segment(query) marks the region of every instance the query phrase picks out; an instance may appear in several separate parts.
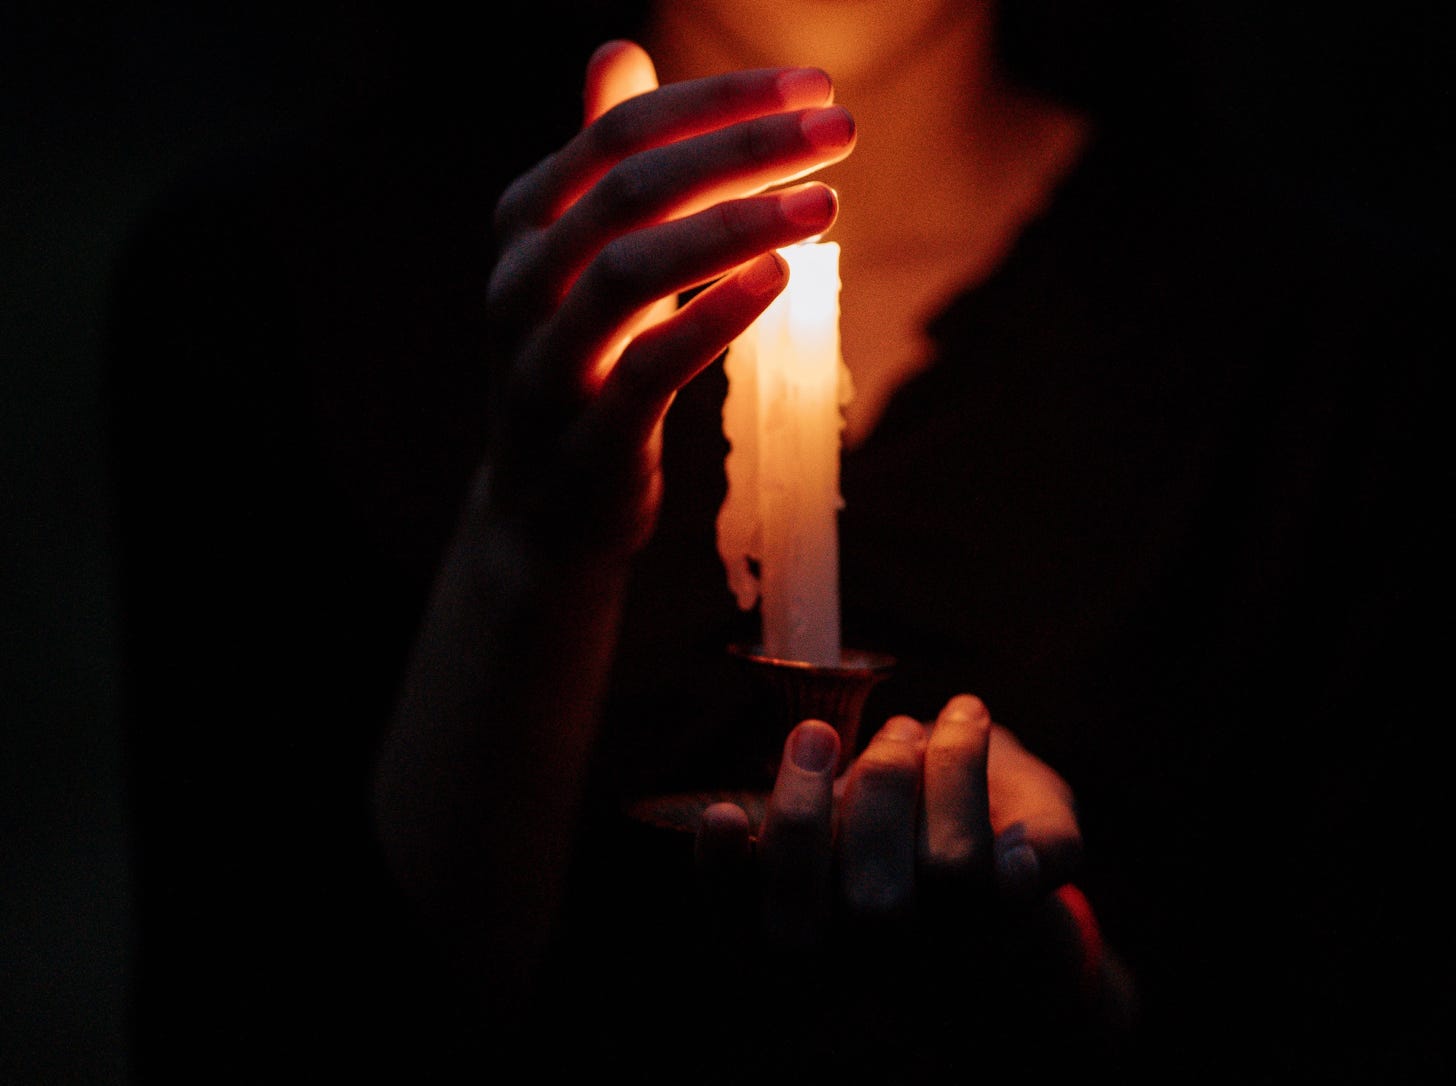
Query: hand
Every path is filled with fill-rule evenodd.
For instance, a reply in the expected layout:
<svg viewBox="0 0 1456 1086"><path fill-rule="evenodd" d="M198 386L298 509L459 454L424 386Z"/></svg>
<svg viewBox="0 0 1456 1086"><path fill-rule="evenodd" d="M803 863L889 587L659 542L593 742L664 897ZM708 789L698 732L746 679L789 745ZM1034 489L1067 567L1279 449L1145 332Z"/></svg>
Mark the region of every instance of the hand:
<svg viewBox="0 0 1456 1086"><path fill-rule="evenodd" d="M833 190L815 181L769 193L769 189L845 157L854 145L854 122L833 100L830 79L815 68L741 71L659 87L651 60L638 45L618 40L599 47L587 66L584 127L570 142L514 182L501 197L494 216L501 249L489 286L487 314L506 367L496 404L496 439L486 489L494 510L524 521L532 538L554 547L628 553L646 540L658 503L660 422L676 391L723 351L784 288L788 268L774 250L824 232L833 222L838 208ZM710 284L679 310L679 294Z"/></svg>
<svg viewBox="0 0 1456 1086"><path fill-rule="evenodd" d="M720 932L758 955L772 972L796 974L805 954L823 954L845 985L896 990L959 975L979 977L978 990L961 989L966 1000L1013 1004L1013 994L1042 1015L1057 1011L1120 1032L1132 1016L1132 987L1118 960L1104 947L1092 908L1071 881L1082 864L1083 844L1071 789L1055 771L1024 748L973 695L951 698L929 728L906 715L889 719L840 779L833 778L840 746L836 731L822 721L803 721L789 736L773 791L758 818L756 839L749 813L737 804L718 803L705 810L697 837L697 867Z"/></svg>
<svg viewBox="0 0 1456 1086"><path fill-rule="evenodd" d="M598 48L586 70L584 127L569 142L507 187L494 210L500 248L488 289L486 314L498 363L493 443L436 578L395 717L377 763L374 794L382 844L394 875L450 942L454 959L505 1008L538 977L562 904L625 591L627 556L645 540L657 510L659 422L677 390L722 351L783 289L787 267L773 250L827 230L837 213L833 191L815 182L772 195L766 190L848 155L855 135L849 114L832 106L829 78L813 69L743 71L660 87L646 52L619 40ZM678 294L706 284L681 310Z"/></svg>
<svg viewBox="0 0 1456 1086"><path fill-rule="evenodd" d="M1083 861L1083 843L1070 787L1056 772L1023 747L973 695L951 698L929 728L906 715L889 719L838 781L839 738L823 721L803 721L788 737L776 782L760 814L731 803L714 804L703 813L696 844L697 866L713 912L722 961L742 974L738 985L777 1003L764 1016L795 1021L795 1041L822 1057L851 1052L856 1074L877 1050L895 1075L913 1073L906 1060L953 1066L989 1058L993 1049L1017 1066L1064 1060L1071 1067L1093 1052L1112 1052L1135 1018L1133 989L1117 958L1104 947L1089 903L1071 881Z"/></svg>
<svg viewBox="0 0 1456 1086"><path fill-rule="evenodd" d="M950 700L929 729L906 715L890 718L838 782L832 777L840 743L834 729L819 721L802 722L789 736L775 786L767 801L755 846L747 812L733 804L718 804L705 811L698 838L699 870L715 893L743 880L745 865L756 862L759 910L768 937L803 946L822 940L836 916L864 926L904 921L938 907L938 899L1029 905L1069 881L1081 862L1082 842L1070 789L1055 771L1027 751L1007 729L994 723L981 700L962 694Z"/></svg>

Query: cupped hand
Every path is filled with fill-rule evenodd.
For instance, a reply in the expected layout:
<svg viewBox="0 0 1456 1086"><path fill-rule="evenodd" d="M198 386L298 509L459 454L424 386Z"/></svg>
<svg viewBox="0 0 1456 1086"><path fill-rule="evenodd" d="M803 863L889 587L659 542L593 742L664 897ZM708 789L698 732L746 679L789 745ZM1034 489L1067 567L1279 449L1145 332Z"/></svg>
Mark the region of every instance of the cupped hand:
<svg viewBox="0 0 1456 1086"><path fill-rule="evenodd" d="M972 695L951 698L929 727L905 715L889 719L837 781L839 737L826 722L804 720L788 736L776 782L759 816L734 803L715 803L702 814L695 851L720 973L764 1003L762 1018L795 1023L792 1045L814 1063L833 1059L857 1080L944 1081L943 1068L1001 1061L1040 1082L1119 1051L1138 1020L1136 985L1116 954L1104 945L1092 906L1072 880L1082 866L1083 844L1071 790L1058 773L1023 747ZM718 1011L724 1021L737 1021L731 1007Z"/></svg>
<svg viewBox="0 0 1456 1086"><path fill-rule="evenodd" d="M816 68L744 70L659 87L650 57L635 43L614 40L600 47L587 64L584 125L576 136L507 187L494 212L499 251L488 289L487 314L494 346L503 358L488 479L492 509L522 519L534 537L556 549L631 552L650 532L658 504L660 423L674 395L760 314L786 284L787 266L774 250L827 231L838 212L834 191L815 181L780 187L848 154L854 142L854 121L833 101L830 79ZM680 308L679 295L703 288Z"/></svg>
<svg viewBox="0 0 1456 1086"><path fill-rule="evenodd" d="M1073 878L1082 860L1083 846L1071 789L1053 769L1025 749L1008 729L994 723L984 703L971 695L952 697L929 728L908 716L892 717L874 736L840 779L833 776L839 753L838 733L823 721L803 721L789 736L775 784L757 828L742 807L719 803L705 811L697 836L698 867L714 907L753 916L768 942L799 948L821 946L842 934L942 927L948 939L977 922L989 909L1036 908Z"/></svg>

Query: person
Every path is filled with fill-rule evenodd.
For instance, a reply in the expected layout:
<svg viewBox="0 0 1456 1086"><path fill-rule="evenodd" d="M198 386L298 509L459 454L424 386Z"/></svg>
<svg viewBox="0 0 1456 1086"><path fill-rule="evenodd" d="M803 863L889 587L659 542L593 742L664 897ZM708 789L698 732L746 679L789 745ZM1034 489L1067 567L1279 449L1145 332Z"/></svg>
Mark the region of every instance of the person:
<svg viewBox="0 0 1456 1086"><path fill-rule="evenodd" d="M148 230L119 277L114 394L121 463L141 889L139 1066L248 1081L277 1066L463 1078L511 1054L565 1071L621 1071L643 1080L848 1077L916 1081L1010 1072L1042 1081L1081 1069L1181 1081L1428 1074L1444 1065L1443 1004L1406 981L1404 967L1444 948L1433 875L1444 825L1420 712L1439 672L1424 631L1443 599L1429 395L1437 282L1419 253L1333 225L1201 151L1168 86L1137 83L1085 107L1017 80L997 44L1010 3L810 4L715 0L551 20L523 110L519 80L465 35L427 32L428 58L304 153L206 181ZM744 723L767 711L723 649L752 637L712 546L722 482L722 352L785 285L778 248L819 234L842 242L842 349L856 389L845 410L841 552L846 642L893 653L898 666L867 702L868 740L836 786L837 738L813 720L793 729L765 809L709 805L688 851L620 815L632 798L713 789L741 766Z"/></svg>

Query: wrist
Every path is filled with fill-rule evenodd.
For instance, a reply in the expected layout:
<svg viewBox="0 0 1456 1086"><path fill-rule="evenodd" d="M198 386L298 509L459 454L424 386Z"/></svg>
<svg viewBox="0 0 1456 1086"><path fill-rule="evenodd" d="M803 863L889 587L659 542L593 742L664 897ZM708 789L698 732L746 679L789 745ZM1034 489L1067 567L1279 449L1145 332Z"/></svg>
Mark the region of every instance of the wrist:
<svg viewBox="0 0 1456 1086"><path fill-rule="evenodd" d="M564 572L608 573L626 569L650 537L655 526L660 478L654 473L630 486L585 473L564 477L558 472L488 462L478 471L457 526L457 538L463 541L488 541L517 551L517 557Z"/></svg>

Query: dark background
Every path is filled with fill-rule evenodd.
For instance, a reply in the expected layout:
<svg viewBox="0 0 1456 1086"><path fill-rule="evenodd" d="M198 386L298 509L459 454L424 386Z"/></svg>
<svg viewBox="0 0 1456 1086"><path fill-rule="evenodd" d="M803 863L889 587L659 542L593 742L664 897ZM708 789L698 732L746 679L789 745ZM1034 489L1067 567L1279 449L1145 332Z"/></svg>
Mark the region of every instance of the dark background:
<svg viewBox="0 0 1456 1086"><path fill-rule="evenodd" d="M71 3L0 6L0 589L0 1082L127 1083L126 1020L131 898L122 750L116 723L117 679L109 483L100 416L100 356L111 270L126 232L173 178L201 157L310 120L347 88L358 57L328 5L237 12L161 2L122 4L100 12ZM1454 177L1439 161L1452 120L1451 53L1436 4L1390 3L1340 16L1321 4L1309 15L1254 0L1185 4L1197 33L1198 83L1205 123L1222 128L1238 152L1377 222L1419 238L1432 236Z"/></svg>

